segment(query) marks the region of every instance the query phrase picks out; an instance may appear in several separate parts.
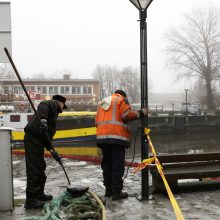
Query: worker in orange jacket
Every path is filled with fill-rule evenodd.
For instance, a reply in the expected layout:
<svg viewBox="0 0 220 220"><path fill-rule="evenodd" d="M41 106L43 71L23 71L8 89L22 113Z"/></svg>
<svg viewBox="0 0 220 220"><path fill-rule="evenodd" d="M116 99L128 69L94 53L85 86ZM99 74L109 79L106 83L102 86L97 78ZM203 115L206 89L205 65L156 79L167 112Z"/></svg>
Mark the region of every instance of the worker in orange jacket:
<svg viewBox="0 0 220 220"><path fill-rule="evenodd" d="M103 99L97 109L96 120L96 136L97 146L101 148L103 156L102 160L101 165L103 171L103 175L105 188L105 197L111 197L112 195L112 200L118 200L123 199L128 197L128 192L122 192L123 186L124 165L125 161L125 148L128 148L130 145L131 137L129 129L127 123L129 121L136 120L144 117L147 113L147 109L145 108L142 110L136 111L132 111L129 103L126 97L126 93L121 90L116 90L114 94L110 96Z"/></svg>

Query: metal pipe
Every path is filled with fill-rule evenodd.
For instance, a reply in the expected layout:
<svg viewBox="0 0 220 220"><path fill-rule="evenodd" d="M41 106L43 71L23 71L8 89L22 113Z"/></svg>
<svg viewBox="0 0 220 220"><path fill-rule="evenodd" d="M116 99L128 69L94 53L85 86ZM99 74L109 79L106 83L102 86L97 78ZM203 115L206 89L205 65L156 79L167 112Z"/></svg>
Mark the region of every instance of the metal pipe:
<svg viewBox="0 0 220 220"><path fill-rule="evenodd" d="M140 52L141 80L141 108L148 107L148 81L147 62L147 29L146 20L147 14L146 10L140 10ZM148 144L145 137L144 130L145 127L148 127L148 114L141 119L141 158L142 162L143 160L148 158ZM141 171L142 181L142 200L150 199L149 198L149 171L148 166Z"/></svg>
<svg viewBox="0 0 220 220"><path fill-rule="evenodd" d="M12 59L12 58L9 53L7 49L8 48L4 48L6 54L15 72L22 87L25 93L32 108L34 112L39 120L40 122L40 118L39 115L34 106L32 100L31 100L27 91L20 76L16 67Z"/></svg>

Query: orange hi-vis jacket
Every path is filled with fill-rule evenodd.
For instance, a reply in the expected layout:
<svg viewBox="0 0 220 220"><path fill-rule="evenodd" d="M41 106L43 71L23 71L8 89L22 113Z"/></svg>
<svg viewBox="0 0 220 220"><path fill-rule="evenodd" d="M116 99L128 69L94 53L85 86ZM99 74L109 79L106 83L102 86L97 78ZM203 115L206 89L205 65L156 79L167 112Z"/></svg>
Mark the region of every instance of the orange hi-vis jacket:
<svg viewBox="0 0 220 220"><path fill-rule="evenodd" d="M130 121L138 119L140 115L138 111L132 111L127 99L122 96L122 95L116 93L111 96L107 97L106 98L102 100L101 104L98 106L96 116L96 135L97 145L109 143L110 144L119 144L123 145L127 147L130 145L130 132L128 128L127 122Z"/></svg>

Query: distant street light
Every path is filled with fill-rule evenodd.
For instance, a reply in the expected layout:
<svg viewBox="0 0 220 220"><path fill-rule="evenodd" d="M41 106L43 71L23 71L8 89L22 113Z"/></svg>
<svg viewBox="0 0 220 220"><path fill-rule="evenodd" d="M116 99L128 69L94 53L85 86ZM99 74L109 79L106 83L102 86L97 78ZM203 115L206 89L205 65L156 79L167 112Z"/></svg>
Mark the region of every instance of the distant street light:
<svg viewBox="0 0 220 220"><path fill-rule="evenodd" d="M184 89L185 91L186 105L186 113L188 113L188 105L187 107L188 103L187 94L189 90L190 89Z"/></svg>
<svg viewBox="0 0 220 220"><path fill-rule="evenodd" d="M147 9L153 0L128 0L139 10L140 26L140 58L141 80L141 108L146 107L148 107L148 82L147 61L147 29L146 27ZM148 158L148 143L145 142L144 132L144 128L149 126L148 125L148 116L145 116L141 121L141 160ZM149 198L149 172L148 165L146 168L142 170L141 174L142 178L142 199L145 200Z"/></svg>

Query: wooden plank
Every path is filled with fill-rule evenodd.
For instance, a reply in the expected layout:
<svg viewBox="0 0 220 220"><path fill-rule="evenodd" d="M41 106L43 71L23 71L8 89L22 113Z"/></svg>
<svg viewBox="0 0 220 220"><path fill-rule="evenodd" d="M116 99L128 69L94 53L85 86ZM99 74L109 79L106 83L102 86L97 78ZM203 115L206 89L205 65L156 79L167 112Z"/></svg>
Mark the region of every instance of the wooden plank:
<svg viewBox="0 0 220 220"><path fill-rule="evenodd" d="M157 156L160 162L162 163L166 163L183 162L200 161L220 160L220 152L211 152L207 153L203 153L187 154L179 154L165 155L161 155Z"/></svg>
<svg viewBox="0 0 220 220"><path fill-rule="evenodd" d="M178 168L167 169L165 170L164 171L165 176L169 179L197 179L209 177L220 177L220 165L215 165L217 166L207 166L199 167L185 168L182 169Z"/></svg>
<svg viewBox="0 0 220 220"><path fill-rule="evenodd" d="M218 161L202 161L196 162L198 161L188 162L181 162L167 163L163 163L162 165L163 169L171 168L174 167L179 168L184 167L188 168L202 166L207 166L207 165L211 166L216 165L220 165L220 160L216 160ZM157 169L155 164L153 164L149 167L152 169Z"/></svg>

